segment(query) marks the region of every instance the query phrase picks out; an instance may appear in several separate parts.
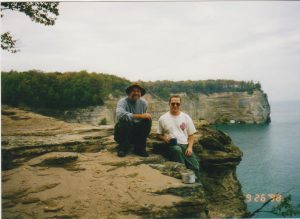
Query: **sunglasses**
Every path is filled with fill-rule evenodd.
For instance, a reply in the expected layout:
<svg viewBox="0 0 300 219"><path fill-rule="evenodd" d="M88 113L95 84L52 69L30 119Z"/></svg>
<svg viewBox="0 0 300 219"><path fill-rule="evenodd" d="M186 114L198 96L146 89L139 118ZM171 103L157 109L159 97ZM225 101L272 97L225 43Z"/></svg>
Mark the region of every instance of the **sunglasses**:
<svg viewBox="0 0 300 219"><path fill-rule="evenodd" d="M180 106L180 103L171 103L172 106L176 106L174 105Z"/></svg>

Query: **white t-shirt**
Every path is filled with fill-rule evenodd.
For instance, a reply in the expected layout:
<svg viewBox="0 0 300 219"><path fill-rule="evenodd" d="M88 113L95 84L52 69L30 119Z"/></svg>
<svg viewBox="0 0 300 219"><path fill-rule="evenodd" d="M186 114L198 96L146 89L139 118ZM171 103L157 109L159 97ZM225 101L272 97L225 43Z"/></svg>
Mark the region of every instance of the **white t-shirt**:
<svg viewBox="0 0 300 219"><path fill-rule="evenodd" d="M165 134L170 135L171 138L177 138L177 142L180 144L188 144L188 136L194 134L196 131L195 127L192 120L190 116L185 113L181 112L180 113L180 114L176 116L172 115L169 111L159 118L158 122L157 133L160 134L164 135Z"/></svg>

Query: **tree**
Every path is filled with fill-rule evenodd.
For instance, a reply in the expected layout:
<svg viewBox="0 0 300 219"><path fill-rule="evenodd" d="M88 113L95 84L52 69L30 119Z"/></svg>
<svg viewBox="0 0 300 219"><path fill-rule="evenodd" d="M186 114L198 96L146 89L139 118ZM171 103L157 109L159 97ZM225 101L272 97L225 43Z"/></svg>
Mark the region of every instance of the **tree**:
<svg viewBox="0 0 300 219"><path fill-rule="evenodd" d="M32 21L46 25L54 25L58 15L59 15L59 11L58 8L59 2L2 2L1 5L1 18L4 16L2 12L2 11L7 10L17 11L23 13L31 18ZM15 53L19 51L16 47L16 40L14 40L12 35L10 32L6 32L2 34L1 35L1 49L5 50L12 53Z"/></svg>
<svg viewBox="0 0 300 219"><path fill-rule="evenodd" d="M15 48L16 46L16 40L14 40L12 34L10 32L6 32L1 35L1 49L6 50L12 53L15 53L19 51L19 50Z"/></svg>

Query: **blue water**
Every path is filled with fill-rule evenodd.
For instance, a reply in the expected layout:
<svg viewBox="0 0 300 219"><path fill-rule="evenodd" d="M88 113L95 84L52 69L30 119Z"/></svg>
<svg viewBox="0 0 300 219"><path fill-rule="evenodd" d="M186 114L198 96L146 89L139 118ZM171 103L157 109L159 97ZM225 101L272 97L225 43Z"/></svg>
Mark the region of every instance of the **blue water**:
<svg viewBox="0 0 300 219"><path fill-rule="evenodd" d="M248 208L251 213L262 205L264 195L269 198L268 194L274 194L278 192L283 195L287 193L292 194L292 204L300 204L300 102L276 102L271 104L271 123L267 125L218 125L217 128L229 134L235 143L243 152L243 158L237 169L237 175L242 185L242 189L245 196L248 194ZM276 215L265 212L261 212L254 217L276 217ZM279 202L273 201L263 210L267 211ZM255 195L260 198L254 200ZM293 217L299 217L299 214ZM257 200L262 198L262 200Z"/></svg>

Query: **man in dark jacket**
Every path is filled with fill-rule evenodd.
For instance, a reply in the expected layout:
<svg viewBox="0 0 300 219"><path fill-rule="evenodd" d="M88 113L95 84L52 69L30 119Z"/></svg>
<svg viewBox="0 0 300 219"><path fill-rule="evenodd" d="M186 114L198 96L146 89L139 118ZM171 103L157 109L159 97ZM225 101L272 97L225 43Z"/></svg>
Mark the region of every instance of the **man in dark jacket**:
<svg viewBox="0 0 300 219"><path fill-rule="evenodd" d="M126 91L127 97L122 98L118 102L116 111L117 121L115 128L114 138L119 145L118 152L118 157L124 157L127 153L131 143L134 144L134 153L140 156L148 157L148 153L146 151L146 141L151 129L152 121L151 114L147 113L147 108L148 104L145 100L141 98L146 92L138 83L135 83L127 87Z"/></svg>

